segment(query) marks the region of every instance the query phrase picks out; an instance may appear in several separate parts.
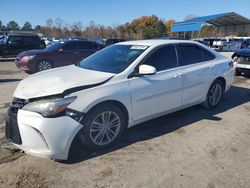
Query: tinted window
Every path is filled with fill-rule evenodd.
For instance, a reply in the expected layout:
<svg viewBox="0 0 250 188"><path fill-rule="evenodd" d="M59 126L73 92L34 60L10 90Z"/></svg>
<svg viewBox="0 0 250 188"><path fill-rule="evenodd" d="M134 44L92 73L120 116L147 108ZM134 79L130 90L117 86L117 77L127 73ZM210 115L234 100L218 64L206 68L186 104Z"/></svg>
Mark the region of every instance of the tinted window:
<svg viewBox="0 0 250 188"><path fill-rule="evenodd" d="M185 44L181 45L183 44L177 46L179 58L179 62L180 66L188 65L200 62L204 61L202 55L201 50L198 46L194 45Z"/></svg>
<svg viewBox="0 0 250 188"><path fill-rule="evenodd" d="M114 73L119 73L126 69L129 65L143 53L147 48L147 46L142 46L122 45L114 45L104 49L85 59L80 62L79 66L83 68L88 69L99 71Z"/></svg>
<svg viewBox="0 0 250 188"><path fill-rule="evenodd" d="M48 46L45 50L48 51L52 51L57 50L61 48L62 48L62 47L64 43L60 42L56 42Z"/></svg>
<svg viewBox="0 0 250 188"><path fill-rule="evenodd" d="M86 41L84 42L79 42L79 49L82 50L88 50L93 49L93 43L91 42Z"/></svg>
<svg viewBox="0 0 250 188"><path fill-rule="evenodd" d="M209 61L214 59L215 57L212 53L205 49L202 49L201 47L201 52L203 57L203 61Z"/></svg>
<svg viewBox="0 0 250 188"><path fill-rule="evenodd" d="M9 45L14 46L21 46L22 44L22 37L20 36L9 36L8 41Z"/></svg>
<svg viewBox="0 0 250 188"><path fill-rule="evenodd" d="M144 64L150 65L155 67L157 70L158 71L164 70L172 68L177 67L177 61L175 47L171 45L167 45L167 46L162 47L153 52L143 63Z"/></svg>
<svg viewBox="0 0 250 188"><path fill-rule="evenodd" d="M40 40L40 38L32 36L28 37L30 36L24 36L23 38L23 42L26 48L27 47L34 47L39 46Z"/></svg>
<svg viewBox="0 0 250 188"><path fill-rule="evenodd" d="M77 50L78 46L77 48L77 42L68 42L63 45L63 50L68 51L70 51Z"/></svg>

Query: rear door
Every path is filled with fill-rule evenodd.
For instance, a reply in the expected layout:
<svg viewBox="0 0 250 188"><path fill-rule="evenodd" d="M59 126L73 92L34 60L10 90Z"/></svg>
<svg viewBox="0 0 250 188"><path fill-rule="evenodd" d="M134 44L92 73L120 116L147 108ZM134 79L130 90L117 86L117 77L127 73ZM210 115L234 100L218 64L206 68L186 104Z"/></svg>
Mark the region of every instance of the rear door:
<svg viewBox="0 0 250 188"><path fill-rule="evenodd" d="M93 45L96 43L89 41L79 41L79 50L78 59L79 61L86 58L87 57L91 55L97 51L97 45Z"/></svg>
<svg viewBox="0 0 250 188"><path fill-rule="evenodd" d="M213 63L214 55L207 50L195 44L189 44L178 44L177 47L180 71L183 77L183 87L182 104L183 106L192 104L201 101L206 94L210 83L212 78L214 64Z"/></svg>
<svg viewBox="0 0 250 188"><path fill-rule="evenodd" d="M151 116L174 109L180 107L181 103L182 85L182 78L179 74L179 71L177 65L177 59L175 47L174 45L167 45L158 48L149 55L142 63L143 64L154 66L157 70L157 73L155 75L151 75L139 77L134 77L129 80L131 90L133 109L133 118L135 121Z"/></svg>

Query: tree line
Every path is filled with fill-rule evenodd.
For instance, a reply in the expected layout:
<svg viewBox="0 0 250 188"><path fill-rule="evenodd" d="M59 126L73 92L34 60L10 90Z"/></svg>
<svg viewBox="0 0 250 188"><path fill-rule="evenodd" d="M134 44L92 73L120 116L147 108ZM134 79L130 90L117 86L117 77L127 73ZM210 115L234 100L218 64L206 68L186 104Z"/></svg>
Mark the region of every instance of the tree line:
<svg viewBox="0 0 250 188"><path fill-rule="evenodd" d="M41 33L46 37L56 37L60 38L71 37L77 37L100 38L114 38L137 39L147 39L163 37L175 37L178 35L175 33L171 33L171 29L172 25L176 22L173 18L165 21L161 19L154 15L151 16L143 16L132 21L124 24L109 26L105 26L100 24L96 24L94 21L90 21L88 25L84 26L80 21L72 24L68 24L60 18L53 20L51 18L47 20L45 25L37 25L33 27L30 22L25 22L23 26L19 26L17 22L13 21L8 22L5 26L0 20L0 31L31 31ZM212 37L216 36L216 28L212 26L207 26L202 28L201 32L193 32L195 33L187 32L185 34L186 37L191 37L191 35L194 37ZM194 15L188 15L183 19L189 19L195 17ZM183 33L179 33L178 36L183 38L184 34Z"/></svg>

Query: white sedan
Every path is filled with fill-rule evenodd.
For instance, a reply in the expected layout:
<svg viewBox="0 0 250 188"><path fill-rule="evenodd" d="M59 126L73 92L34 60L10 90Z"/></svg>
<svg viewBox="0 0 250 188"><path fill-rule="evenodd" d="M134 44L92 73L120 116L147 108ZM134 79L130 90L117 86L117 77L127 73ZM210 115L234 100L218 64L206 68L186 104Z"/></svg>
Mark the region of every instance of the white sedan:
<svg viewBox="0 0 250 188"><path fill-rule="evenodd" d="M73 139L80 139L84 145L90 148L106 148L117 142L126 128L151 119L201 103L208 108L214 108L221 102L223 95L230 87L233 81L233 62L223 56L201 44L195 42L180 40L142 40L140 41L129 41L116 44L106 48L98 52L77 64L46 71L32 75L21 81L15 91L13 100L8 111L8 117L6 123L6 137L16 146L27 153L34 155L58 159L67 159Z"/></svg>

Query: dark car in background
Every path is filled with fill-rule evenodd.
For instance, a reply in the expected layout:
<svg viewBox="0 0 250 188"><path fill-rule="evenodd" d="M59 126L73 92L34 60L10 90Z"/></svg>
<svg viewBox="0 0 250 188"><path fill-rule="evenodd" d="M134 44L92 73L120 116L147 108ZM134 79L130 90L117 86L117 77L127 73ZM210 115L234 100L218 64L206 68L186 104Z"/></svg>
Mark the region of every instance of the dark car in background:
<svg viewBox="0 0 250 188"><path fill-rule="evenodd" d="M110 39L106 39L104 42L104 45L107 46L109 46L113 44L126 41L125 39L117 38L108 38Z"/></svg>
<svg viewBox="0 0 250 188"><path fill-rule="evenodd" d="M53 68L58 67L64 66L77 63L83 59L91 55L103 47L95 42L81 39L66 39L55 43L42 50L31 50L20 53L17 57L15 62L18 68L28 73L33 73Z"/></svg>
<svg viewBox="0 0 250 188"><path fill-rule="evenodd" d="M46 47L45 43L37 34L31 33L9 33L1 38L0 41L0 56L3 57L15 57L20 53L27 50L36 49L42 49Z"/></svg>

